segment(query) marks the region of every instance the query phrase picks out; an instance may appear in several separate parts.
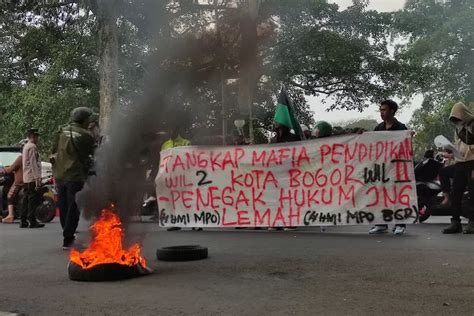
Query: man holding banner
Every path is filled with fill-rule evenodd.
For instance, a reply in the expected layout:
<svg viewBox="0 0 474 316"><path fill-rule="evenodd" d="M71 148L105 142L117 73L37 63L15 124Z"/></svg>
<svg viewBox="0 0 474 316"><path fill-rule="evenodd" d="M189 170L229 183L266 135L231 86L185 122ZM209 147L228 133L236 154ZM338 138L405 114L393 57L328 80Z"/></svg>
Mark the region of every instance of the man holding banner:
<svg viewBox="0 0 474 316"><path fill-rule="evenodd" d="M274 118L274 127L276 134L271 143L283 143L304 140L305 136L300 124L295 117L293 108L289 98L285 89L282 89L279 96ZM295 134L291 133L292 128Z"/></svg>
<svg viewBox="0 0 474 316"><path fill-rule="evenodd" d="M283 88L280 93L275 113L274 120L274 128L276 133L275 137L271 141L271 143L284 143L298 141L305 139L304 131L298 121L296 120L292 106L288 95L284 88ZM281 227L272 227L268 230L284 230L282 229L293 230L297 227L289 227L285 228ZM291 133L292 128L295 134Z"/></svg>
<svg viewBox="0 0 474 316"><path fill-rule="evenodd" d="M407 130L407 126L395 119L395 115L398 110L398 105L395 101L391 100L384 100L381 104L379 109L382 121L379 125L375 127L374 131L396 131ZM379 234L384 233L388 231L388 225L376 225L369 230L369 234ZM401 235L405 233L406 229L406 225L402 224L398 225L395 225L393 232L396 235Z"/></svg>
<svg viewBox="0 0 474 316"><path fill-rule="evenodd" d="M274 121L279 132L270 144L250 146L198 147L172 147L162 151L159 172L156 182L157 197L160 205L159 224L163 227L209 227L222 228L245 227L301 227L388 224L396 225L395 233L402 234L405 230L404 224L413 223L417 220L417 208L416 185L414 176L413 155L410 132L403 129L404 125L393 119L394 112L393 103L381 105L384 118L383 128L390 132L354 134L331 138L320 138L307 142L300 142L299 124L293 118L286 95L283 90ZM296 130L296 135L291 133L291 129ZM378 232L387 231L386 227Z"/></svg>

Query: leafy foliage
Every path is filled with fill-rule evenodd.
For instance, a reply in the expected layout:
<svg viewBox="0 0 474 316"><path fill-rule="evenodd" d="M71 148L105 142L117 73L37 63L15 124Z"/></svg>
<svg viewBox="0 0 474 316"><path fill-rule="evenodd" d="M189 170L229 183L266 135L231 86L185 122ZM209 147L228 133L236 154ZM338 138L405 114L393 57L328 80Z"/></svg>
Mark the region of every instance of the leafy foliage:
<svg viewBox="0 0 474 316"><path fill-rule="evenodd" d="M459 100L464 99L474 103L474 40L473 31L474 11L473 2L469 0L453 0L443 4L430 0L408 0L404 10L397 13L394 20L395 33L405 39L405 43L398 45L396 57L402 64L404 70L399 79L404 83L403 95L408 96L417 93L421 93L432 102L432 106L440 106L451 100Z"/></svg>
<svg viewBox="0 0 474 316"><path fill-rule="evenodd" d="M331 108L363 111L368 102L376 103L396 93L397 83L394 74L399 71L396 61L390 58L387 43L387 33L391 20L390 15L366 10L366 2L358 1L346 10L340 11L337 5L325 1L305 0L296 2L280 1L269 1L267 6L276 7L281 23L281 27L274 50L271 64L278 79L290 83L308 95L318 95L329 96L336 101Z"/></svg>
<svg viewBox="0 0 474 316"><path fill-rule="evenodd" d="M425 151L434 147L434 140L437 135L442 135L453 141L454 131L454 126L449 121L450 113L453 106L456 102L447 102L438 110L433 110L433 108L429 106L430 102L425 101L424 105L420 109L416 110L410 123L411 128L416 132L413 143L414 149L417 156L421 158Z"/></svg>

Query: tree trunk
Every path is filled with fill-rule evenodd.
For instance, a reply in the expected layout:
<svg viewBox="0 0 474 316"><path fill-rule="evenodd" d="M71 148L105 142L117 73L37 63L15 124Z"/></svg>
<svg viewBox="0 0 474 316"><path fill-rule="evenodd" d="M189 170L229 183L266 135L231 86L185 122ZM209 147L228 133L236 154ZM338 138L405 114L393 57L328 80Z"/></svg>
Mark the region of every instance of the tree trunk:
<svg viewBox="0 0 474 316"><path fill-rule="evenodd" d="M253 122L253 118L252 111L254 96L258 81L257 69L259 68L258 60L257 25L257 20L259 8L262 0L247 0L243 8L243 14L241 20L240 26L242 45L241 43L240 62L239 98L238 98L240 115L244 116L248 116L249 132L250 143L254 143Z"/></svg>
<svg viewBox="0 0 474 316"><path fill-rule="evenodd" d="M113 110L118 104L118 40L117 17L112 1L104 0L98 0L99 53L100 61L99 70L100 92L100 117L101 129L106 132L109 125L109 121Z"/></svg>

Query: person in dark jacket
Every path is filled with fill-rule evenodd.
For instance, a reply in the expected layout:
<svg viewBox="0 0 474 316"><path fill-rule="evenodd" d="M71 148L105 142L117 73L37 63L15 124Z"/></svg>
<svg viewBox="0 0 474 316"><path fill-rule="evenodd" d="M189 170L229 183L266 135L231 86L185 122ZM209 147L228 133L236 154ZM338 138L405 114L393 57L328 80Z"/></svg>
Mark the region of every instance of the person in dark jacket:
<svg viewBox="0 0 474 316"><path fill-rule="evenodd" d="M75 238L75 234L79 221L80 214L75 200L77 192L81 191L88 176L92 163L92 157L95 147L95 140L88 130L91 118L93 114L91 109L84 107L74 109L71 113L71 123L61 128L58 133L56 141L54 145L52 159L53 167L53 171L57 184L60 215L60 220L63 231L63 249L67 250L73 245Z"/></svg>
<svg viewBox="0 0 474 316"><path fill-rule="evenodd" d="M380 124L375 127L374 131L399 131L408 129L404 124L398 121L395 117L395 115L398 110L398 105L395 101L391 100L386 100L381 103L380 108L380 113L382 121ZM376 225L369 230L369 234L377 234L384 233L388 231L388 225ZM401 235L405 233L406 229L406 225L395 225L393 233L397 235Z"/></svg>

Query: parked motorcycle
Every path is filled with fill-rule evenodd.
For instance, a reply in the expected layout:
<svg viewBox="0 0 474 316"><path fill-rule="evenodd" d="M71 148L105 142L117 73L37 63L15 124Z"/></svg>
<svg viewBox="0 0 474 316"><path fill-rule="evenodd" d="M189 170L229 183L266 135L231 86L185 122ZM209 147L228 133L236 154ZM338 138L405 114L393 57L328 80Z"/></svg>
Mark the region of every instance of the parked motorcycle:
<svg viewBox="0 0 474 316"><path fill-rule="evenodd" d="M37 207L36 213L38 220L44 223L48 223L52 221L56 215L56 191L54 183L54 179L50 174L42 179L42 185L39 189L41 196L41 204ZM0 185L1 201L0 205L2 212L7 209L7 194L13 182L13 175L6 175L4 176L0 176ZM14 215L16 219L20 218L20 214L22 209L23 198L24 194L23 190L20 190L16 199ZM5 216L8 214L3 214L1 215Z"/></svg>

